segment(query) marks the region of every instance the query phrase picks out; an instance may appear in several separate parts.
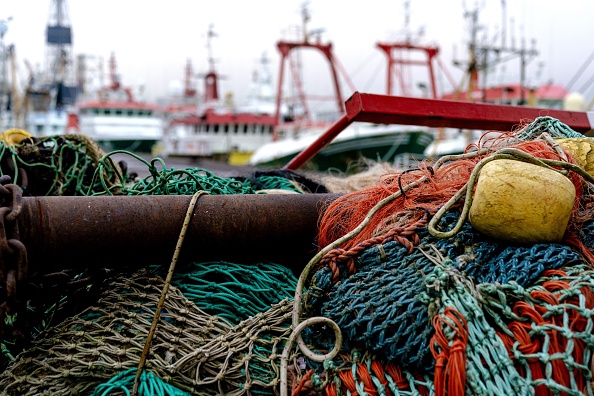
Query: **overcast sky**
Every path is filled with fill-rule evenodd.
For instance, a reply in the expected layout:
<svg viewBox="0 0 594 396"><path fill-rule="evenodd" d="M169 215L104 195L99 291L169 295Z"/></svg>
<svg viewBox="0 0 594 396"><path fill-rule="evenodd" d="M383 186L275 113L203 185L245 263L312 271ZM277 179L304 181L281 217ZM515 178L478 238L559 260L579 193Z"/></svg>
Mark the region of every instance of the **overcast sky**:
<svg viewBox="0 0 594 396"><path fill-rule="evenodd" d="M279 58L276 47L277 40L290 37L301 23L300 8L307 3L311 17L309 29L324 29L323 39L332 41L335 54L359 92L386 93L385 79L386 57L374 45L379 41L389 41L400 37L405 25L404 0L296 0L67 0L67 8L73 33L73 53L100 57L106 62L112 52L116 55L119 73L125 85L145 84L147 95L152 98L166 95L173 80L183 80L186 61L191 59L196 74L207 71L206 33L211 23L217 35L211 42L218 72L225 77L221 82L221 93L230 92L240 101L246 95L253 70L264 52L271 60L271 70L274 82L278 79ZM423 27L424 33L420 42L440 45L442 61L456 79L460 79L461 70L453 65L454 57L465 61L469 30L463 11L479 7L479 22L484 28L480 36L496 37L503 25L502 4L505 4L508 47L513 36L517 48L524 39L528 46L535 39L539 56L531 60L527 68L527 78L530 83L553 81L567 86L571 81L573 90L586 89L585 95L588 101L594 94L594 87L588 79L594 78L594 62L577 81L574 77L594 52L594 0L428 0L410 0L410 29L416 33ZM12 18L3 42L15 45L20 76L26 76L24 58L34 65L44 65L45 33L51 0L0 0L0 19ZM310 86L331 91L329 77L320 55L308 55L303 64L303 71ZM493 82L520 78L518 63L508 62L490 72ZM312 67L305 64L313 56ZM499 46L501 41L490 40Z"/></svg>

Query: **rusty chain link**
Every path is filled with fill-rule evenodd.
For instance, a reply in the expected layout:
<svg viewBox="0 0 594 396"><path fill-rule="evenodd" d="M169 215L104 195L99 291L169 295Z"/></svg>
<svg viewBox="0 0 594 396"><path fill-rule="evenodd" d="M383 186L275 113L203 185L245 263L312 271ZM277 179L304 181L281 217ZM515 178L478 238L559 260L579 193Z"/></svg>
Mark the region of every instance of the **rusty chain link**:
<svg viewBox="0 0 594 396"><path fill-rule="evenodd" d="M7 175L0 176L0 287L2 290L0 309L1 320L6 324L10 322L16 312L17 294L17 288L24 284L28 274L28 267L27 252L25 247L19 239L19 232L17 219L22 209L22 188L15 184L11 184L11 177Z"/></svg>

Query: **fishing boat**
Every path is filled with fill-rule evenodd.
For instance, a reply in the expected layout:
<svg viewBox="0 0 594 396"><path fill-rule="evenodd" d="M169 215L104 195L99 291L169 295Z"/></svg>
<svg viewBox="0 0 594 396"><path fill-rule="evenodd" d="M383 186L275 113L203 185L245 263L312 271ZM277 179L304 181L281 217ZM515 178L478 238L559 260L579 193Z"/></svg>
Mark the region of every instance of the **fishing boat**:
<svg viewBox="0 0 594 396"><path fill-rule="evenodd" d="M123 86L117 73L115 56L112 52L109 62L110 74L110 84L101 88L78 100L74 110L70 115L68 129L68 133L79 133L87 136L99 144L105 151L122 150L144 153L151 153L152 149L162 136L162 126L161 109L157 104L136 99L134 92L130 87Z"/></svg>
<svg viewBox="0 0 594 396"><path fill-rule="evenodd" d="M239 105L234 102L232 94L228 93L221 97L219 93L219 75L214 66L211 42L214 33L211 26L207 36L209 70L204 76L204 96L202 102L197 105L192 113L176 114L169 113L164 129L163 137L160 143L160 154L171 157L207 158L225 162L234 165L243 165L257 148L272 140L274 122L274 102L272 94L271 76L268 67L269 61L265 54L260 58L259 67L253 74L251 89L246 105Z"/></svg>
<svg viewBox="0 0 594 396"><path fill-rule="evenodd" d="M317 171L336 170L350 173L354 173L367 165L365 161L370 160L376 162L387 162L401 168L405 169L422 159L422 154L435 137L430 128L399 125L391 125L367 123L358 123L351 126L335 138L332 142L317 153L305 166L306 170ZM289 137L266 144L257 149L251 157L249 163L255 166L275 168L282 167L321 136L325 129L321 127L301 131L294 137Z"/></svg>
<svg viewBox="0 0 594 396"><path fill-rule="evenodd" d="M334 93L332 99L338 108L331 111L325 110L315 115L310 109L319 107L308 102L299 73L293 72L293 84L298 88L294 90L299 93L291 106L297 110L296 115L288 122L277 116L278 123L275 127L274 141L260 147L250 158L249 164L254 166L277 167L287 163L316 139L345 113L344 101L341 82L346 84L351 92L356 91L349 77L333 52L332 42L323 43L317 33L308 32L306 26L307 12L304 8L302 40L281 40L276 44L281 56L281 63L277 94L277 108L283 103L283 74L285 63L289 63L291 70L299 70L297 59L301 50L314 50L322 54L329 65ZM434 139L435 133L433 129L421 126L392 125L372 122L359 122L350 126L327 145L305 164L307 169L315 171L326 171L330 169L352 173L366 167L368 161L386 162L405 168L424 158L424 151ZM429 82L425 85L430 90L431 94L435 94L435 78L433 74L433 63L437 62L438 47L417 45L409 40L386 43L378 42L376 46L388 56L388 66L387 93L392 94L392 75L399 74L400 89L406 92L410 90L411 81L402 78L404 69L414 65L422 65L429 69ZM403 57L403 53L420 52L426 55L426 60L412 61Z"/></svg>

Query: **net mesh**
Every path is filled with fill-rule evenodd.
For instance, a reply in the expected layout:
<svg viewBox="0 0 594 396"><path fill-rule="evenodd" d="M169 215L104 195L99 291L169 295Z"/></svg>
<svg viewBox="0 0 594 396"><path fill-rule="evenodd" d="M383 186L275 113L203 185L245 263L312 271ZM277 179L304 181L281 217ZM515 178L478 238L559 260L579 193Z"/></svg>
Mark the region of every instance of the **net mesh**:
<svg viewBox="0 0 594 396"><path fill-rule="evenodd" d="M239 263L211 262L179 265L173 278L140 381L140 394L311 395L488 395L513 394L524 395L591 395L594 299L592 178L577 169L573 154L557 147L552 138L584 138L556 120L542 117L513 131L468 147L464 154L433 163L423 162L415 169L384 174L377 183L345 195L329 206L321 219L318 238L320 252L309 262L298 280L286 268L270 263L246 266ZM95 277L86 308L40 327L31 346L17 355L11 353L9 339L1 345L10 365L0 376L1 395L74 394L129 394L163 287L163 266L144 265L145 269L107 270L99 283ZM502 154L520 160L545 164L565 173L577 189L576 200L565 236L560 243L514 245L494 241L474 230L463 214L470 199L460 192L478 175L483 160ZM220 178L201 168L169 169L159 159L146 163L151 176L133 181L122 164L114 164L109 155L94 155L84 172L62 171L60 186L80 186L78 190L48 189L43 194L192 194L201 190L216 194L249 194L281 189L295 193L322 192L324 187L289 172L259 173L246 178ZM14 165L19 163L22 146L6 146ZM49 304L72 302L73 294L55 294ZM339 343L330 323L336 324L343 342ZM328 320L305 326L306 321L322 317ZM10 171L18 178L18 167L28 167L23 162ZM10 172L8 161L3 157L3 172ZM65 181L66 174L84 182Z"/></svg>

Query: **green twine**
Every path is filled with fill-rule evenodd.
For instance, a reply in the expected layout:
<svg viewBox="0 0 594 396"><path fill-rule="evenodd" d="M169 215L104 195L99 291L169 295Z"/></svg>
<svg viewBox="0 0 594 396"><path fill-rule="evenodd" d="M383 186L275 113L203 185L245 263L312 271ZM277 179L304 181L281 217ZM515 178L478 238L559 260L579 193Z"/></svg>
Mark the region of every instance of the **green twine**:
<svg viewBox="0 0 594 396"><path fill-rule="evenodd" d="M304 193L299 188L288 179L283 177L277 176L261 176L256 179L263 187L265 189L277 189L289 191L293 191L299 193Z"/></svg>
<svg viewBox="0 0 594 396"><path fill-rule="evenodd" d="M182 292L184 296L193 302L203 311L223 318L235 325L247 318L266 311L274 304L293 295L297 282L295 275L284 266L272 263L247 265L231 263L222 262L213 262L193 263L174 274L172 284Z"/></svg>
<svg viewBox="0 0 594 396"><path fill-rule="evenodd" d="M547 133L554 138L584 138L585 136L573 130L568 126L557 119L549 116L544 116L542 117L538 117L531 123L521 130L517 137L522 140L533 140L539 137L543 133Z"/></svg>
<svg viewBox="0 0 594 396"><path fill-rule="evenodd" d="M10 175L13 183L23 186L23 177L19 172L20 167L27 173L28 185L24 189L25 195L42 196L77 196L86 195L89 190L93 190L97 186L93 184L92 176L95 169L95 161L92 149L86 141L65 136L51 136L38 139L24 139L21 143L8 145L0 141L0 157L2 164L0 175ZM113 166L103 168L106 184L113 175Z"/></svg>
<svg viewBox="0 0 594 396"><path fill-rule="evenodd" d="M140 385L138 389L138 396L190 396L190 394L164 382L164 381L152 373L147 371L143 371L140 377ZM124 392L126 396L131 396L131 389L134 383L137 368L132 368L118 374L107 382L97 386L91 396L106 396L119 391Z"/></svg>
<svg viewBox="0 0 594 396"><path fill-rule="evenodd" d="M255 182L248 179L240 180L230 177L221 177L203 168L188 168L182 169L168 168L162 158L154 158L150 162L132 153L122 150L117 150L104 155L99 161L93 177L94 183L103 186L102 190L89 190L87 195L191 195L198 191L205 191L212 195L251 194L255 194L265 189L280 189L297 192L302 192L287 179L276 176L261 176ZM147 166L150 175L134 183L127 183L125 176L117 172L117 178L118 182L110 185L106 179L104 169L115 168L111 156L117 153L124 153L132 156Z"/></svg>

